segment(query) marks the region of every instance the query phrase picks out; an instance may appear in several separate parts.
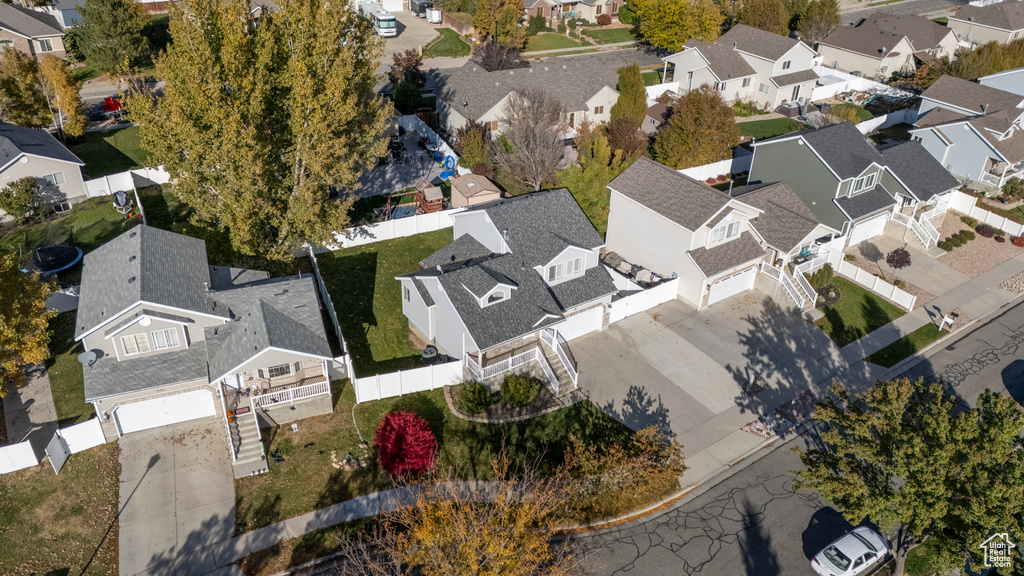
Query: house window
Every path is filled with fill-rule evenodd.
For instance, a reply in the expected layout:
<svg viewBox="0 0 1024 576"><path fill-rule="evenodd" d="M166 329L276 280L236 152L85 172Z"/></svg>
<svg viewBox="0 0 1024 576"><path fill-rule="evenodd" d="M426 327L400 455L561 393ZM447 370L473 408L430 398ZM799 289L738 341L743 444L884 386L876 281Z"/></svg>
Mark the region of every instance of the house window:
<svg viewBox="0 0 1024 576"><path fill-rule="evenodd" d="M742 83L742 87L745 88L750 86L752 79L749 77L743 79Z"/></svg>
<svg viewBox="0 0 1024 576"><path fill-rule="evenodd" d="M718 243L735 236L739 234L740 221L730 223L727 225L716 228L712 233L712 243Z"/></svg>
<svg viewBox="0 0 1024 576"><path fill-rule="evenodd" d="M1016 39L1020 37L1020 31L1015 31L1013 35L1013 39Z"/></svg>
<svg viewBox="0 0 1024 576"><path fill-rule="evenodd" d="M598 106L594 108L594 114L596 115L603 114L604 110L604 106Z"/></svg>
<svg viewBox="0 0 1024 576"><path fill-rule="evenodd" d="M403 288L404 298L407 301L411 301L411 295L410 290L407 286Z"/></svg>
<svg viewBox="0 0 1024 576"><path fill-rule="evenodd" d="M6 48L10 47L13 48L14 44L12 40L0 40L0 48Z"/></svg>
<svg viewBox="0 0 1024 576"><path fill-rule="evenodd" d="M143 333L133 335L123 336L121 339L126 355L132 355L141 353L150 352L150 348L147 335Z"/></svg>
<svg viewBox="0 0 1024 576"><path fill-rule="evenodd" d="M41 52L49 52L53 51L52 43L50 39L43 39L38 41L40 45Z"/></svg>
<svg viewBox="0 0 1024 576"><path fill-rule="evenodd" d="M269 378L275 378L291 374L291 368L290 364L283 364L269 367L267 371Z"/></svg>
<svg viewBox="0 0 1024 576"><path fill-rule="evenodd" d="M56 203L52 205L52 207L55 213L63 213L71 210L71 206L69 202L62 202L60 203Z"/></svg>
<svg viewBox="0 0 1024 576"><path fill-rule="evenodd" d="M790 69L791 65L791 61L784 61L782 65L782 70L786 70Z"/></svg>
<svg viewBox="0 0 1024 576"><path fill-rule="evenodd" d="M860 192L864 189L868 189L872 187L875 181L875 174L871 174L866 177L857 179L854 183L853 192L854 193Z"/></svg>
<svg viewBox="0 0 1024 576"><path fill-rule="evenodd" d="M618 11L618 6L617 2L613 2L611 5L611 14L613 15L617 15Z"/></svg>
<svg viewBox="0 0 1024 576"><path fill-rule="evenodd" d="M173 328L161 330L150 332L153 340L153 347L157 350L176 347L179 346L179 340L177 334L177 330Z"/></svg>
<svg viewBox="0 0 1024 576"><path fill-rule="evenodd" d="M579 274L582 268L582 258L576 258L567 262L554 265L548 268L548 281L551 282L559 280L563 278L570 277Z"/></svg>
<svg viewBox="0 0 1024 576"><path fill-rule="evenodd" d="M759 88L759 92L767 94L769 90L769 86L768 85L764 83L760 83Z"/></svg>
<svg viewBox="0 0 1024 576"><path fill-rule="evenodd" d="M493 131L497 131L498 129L498 121L496 120L490 122L486 124L489 130Z"/></svg>
<svg viewBox="0 0 1024 576"><path fill-rule="evenodd" d="M491 294L488 298L487 303L492 304L504 300L504 293L500 291Z"/></svg>
<svg viewBox="0 0 1024 576"><path fill-rule="evenodd" d="M602 14L602 8L604 8L600 5L597 5L596 7L595 14L598 15Z"/></svg>
<svg viewBox="0 0 1024 576"><path fill-rule="evenodd" d="M40 178L45 186L54 186L65 183L65 178L63 172L59 172L57 173L51 174L43 176Z"/></svg>
<svg viewBox="0 0 1024 576"><path fill-rule="evenodd" d="M720 82L718 86L719 91L720 91L724 92L726 89L727 82Z"/></svg>

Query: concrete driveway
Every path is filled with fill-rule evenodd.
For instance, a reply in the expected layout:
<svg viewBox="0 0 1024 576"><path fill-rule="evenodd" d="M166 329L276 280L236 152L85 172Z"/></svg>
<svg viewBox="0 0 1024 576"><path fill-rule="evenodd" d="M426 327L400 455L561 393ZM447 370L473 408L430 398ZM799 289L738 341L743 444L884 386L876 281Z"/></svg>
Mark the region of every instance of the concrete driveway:
<svg viewBox="0 0 1024 576"><path fill-rule="evenodd" d="M392 54L403 52L409 49L417 49L421 46L425 46L439 34L435 29L443 26L429 24L425 18L419 18L409 11L393 12L397 20L398 35L393 38L386 38L384 63L389 67L392 61Z"/></svg>
<svg viewBox="0 0 1024 576"><path fill-rule="evenodd" d="M119 571L122 576L198 576L213 573L216 567L211 545L233 537L235 520L233 476L225 429L221 420L209 418L127 435L120 439L121 455L119 538Z"/></svg>
<svg viewBox="0 0 1024 576"><path fill-rule="evenodd" d="M851 253L876 263L879 267L878 272L883 272L888 279L893 271L885 262L886 255L897 248L904 248L911 254L911 265L898 271L898 277L919 287L937 296L944 294L968 282L970 278L965 274L948 266L937 258L922 251L901 238L885 234L865 241L855 246L848 248L846 252ZM932 250L942 253L940 249L932 247Z"/></svg>

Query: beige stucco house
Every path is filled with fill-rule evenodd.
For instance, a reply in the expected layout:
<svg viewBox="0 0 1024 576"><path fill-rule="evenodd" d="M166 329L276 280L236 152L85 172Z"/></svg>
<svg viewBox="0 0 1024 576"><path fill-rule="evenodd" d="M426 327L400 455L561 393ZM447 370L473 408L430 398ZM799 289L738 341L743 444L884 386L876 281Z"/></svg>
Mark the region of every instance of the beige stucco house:
<svg viewBox="0 0 1024 576"><path fill-rule="evenodd" d="M7 123L0 123L0 188L25 177L35 177L40 184L42 201L58 212L69 210L71 205L86 199L86 192L80 168L85 164L45 130L28 128ZM5 213L0 209L0 216L6 217Z"/></svg>
<svg viewBox="0 0 1024 576"><path fill-rule="evenodd" d="M981 45L991 42L1006 44L1024 37L1024 2L1010 0L984 6L963 6L949 18L947 26L954 31L958 40L967 45Z"/></svg>
<svg viewBox="0 0 1024 576"><path fill-rule="evenodd" d="M58 19L54 15L34 11L14 4L0 3L0 48L13 48L25 54L40 57L48 52L64 59L65 51L63 41L64 31Z"/></svg>
<svg viewBox="0 0 1024 576"><path fill-rule="evenodd" d="M876 13L864 19L854 27L839 28L819 43L818 52L824 66L830 67L871 78L886 78L895 73L911 73L917 69L917 61L945 57L954 58L957 45L956 35L951 29L936 23L923 16Z"/></svg>

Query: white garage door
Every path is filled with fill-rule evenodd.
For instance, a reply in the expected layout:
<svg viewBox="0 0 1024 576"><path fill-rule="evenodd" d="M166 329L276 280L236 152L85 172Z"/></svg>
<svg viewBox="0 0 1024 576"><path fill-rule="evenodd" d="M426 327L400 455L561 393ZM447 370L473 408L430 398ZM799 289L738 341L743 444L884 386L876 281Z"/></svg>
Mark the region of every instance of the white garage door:
<svg viewBox="0 0 1024 576"><path fill-rule="evenodd" d="M569 316L566 320L554 326L563 339L569 340L600 330L603 320L604 308L599 306L574 315Z"/></svg>
<svg viewBox="0 0 1024 576"><path fill-rule="evenodd" d="M381 0L381 4L385 11L392 12L392 13L406 10L406 4L405 0Z"/></svg>
<svg viewBox="0 0 1024 576"><path fill-rule="evenodd" d="M723 279L711 285L708 303L709 306L719 301L753 288L758 268L754 267L743 271Z"/></svg>
<svg viewBox="0 0 1024 576"><path fill-rule="evenodd" d="M848 245L853 246L859 243L882 234L889 214L883 214L854 226L850 234Z"/></svg>
<svg viewBox="0 0 1024 576"><path fill-rule="evenodd" d="M213 393L203 390L188 392L125 405L115 408L114 414L118 427L122 434L144 430L190 420L216 415Z"/></svg>

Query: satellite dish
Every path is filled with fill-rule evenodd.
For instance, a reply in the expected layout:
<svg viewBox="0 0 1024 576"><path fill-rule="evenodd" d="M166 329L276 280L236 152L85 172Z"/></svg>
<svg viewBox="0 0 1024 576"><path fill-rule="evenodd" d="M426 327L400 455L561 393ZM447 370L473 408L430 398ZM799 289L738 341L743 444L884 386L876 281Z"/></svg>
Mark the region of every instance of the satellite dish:
<svg viewBox="0 0 1024 576"><path fill-rule="evenodd" d="M78 360L81 364L85 365L90 366L97 360L97 354L93 351L86 351L78 354Z"/></svg>
<svg viewBox="0 0 1024 576"><path fill-rule="evenodd" d="M148 327L152 322L152 320L148 317L143 317L139 322L140 325L144 327Z"/></svg>

